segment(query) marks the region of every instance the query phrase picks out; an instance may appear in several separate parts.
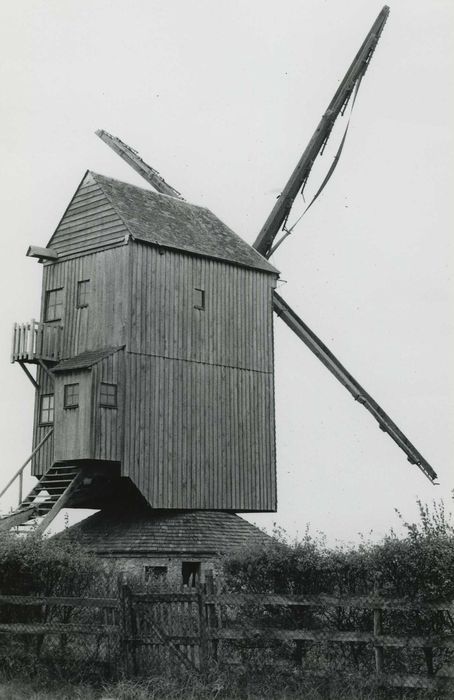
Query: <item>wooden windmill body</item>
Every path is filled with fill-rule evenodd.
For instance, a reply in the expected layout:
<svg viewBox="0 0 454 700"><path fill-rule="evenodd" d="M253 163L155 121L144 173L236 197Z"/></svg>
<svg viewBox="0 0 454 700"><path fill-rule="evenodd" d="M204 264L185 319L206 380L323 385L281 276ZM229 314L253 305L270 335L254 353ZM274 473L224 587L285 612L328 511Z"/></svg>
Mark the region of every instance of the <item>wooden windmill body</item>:
<svg viewBox="0 0 454 700"><path fill-rule="evenodd" d="M43 396L54 394L54 434L34 458L33 471L39 478L53 463L94 464L114 470L122 477L129 478L153 509L218 509L236 511L270 511L276 508L273 379L272 296L277 274L272 265L243 242L206 209L87 172L48 246L58 252L58 260L45 263L41 324L61 325L59 359L50 376L39 366L35 419L35 445L39 444L48 428L43 410ZM58 294L58 308L49 305ZM68 398L68 392L77 392L78 399Z"/></svg>
<svg viewBox="0 0 454 700"><path fill-rule="evenodd" d="M121 554L121 542L129 549L145 530L149 534L141 553L208 556L260 537L258 531L234 514L241 512L267 512L276 510L276 475L273 356L273 309L360 403L364 405L407 455L432 481L437 477L433 469L382 409L275 291L278 272L268 259L290 231L287 221L293 202L305 184L315 158L322 151L336 118L356 94L387 18L388 8L384 8L367 36L252 248L207 209L188 203L130 148L105 132L97 133L159 192L130 185L87 171L46 248L30 248L28 254L43 262L41 320L14 326L12 361L19 362L33 382L36 390L32 469L39 482L14 512L0 521L0 529L37 519L42 531L62 507L101 508L92 526L80 526L88 544L104 542L105 553ZM106 543L124 519L130 536L118 533L117 540ZM28 363L37 364L36 378L29 372ZM346 136L326 179L332 174Z"/></svg>

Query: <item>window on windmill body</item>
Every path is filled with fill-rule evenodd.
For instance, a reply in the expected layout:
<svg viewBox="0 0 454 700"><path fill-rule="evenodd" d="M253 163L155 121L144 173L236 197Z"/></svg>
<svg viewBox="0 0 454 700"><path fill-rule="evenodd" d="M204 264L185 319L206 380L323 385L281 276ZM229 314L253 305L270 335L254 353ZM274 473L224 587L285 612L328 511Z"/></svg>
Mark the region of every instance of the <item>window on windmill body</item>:
<svg viewBox="0 0 454 700"><path fill-rule="evenodd" d="M90 279L85 279L87 280L82 280L77 283L77 297L76 304L77 308L81 308L88 307L88 302Z"/></svg>
<svg viewBox="0 0 454 700"><path fill-rule="evenodd" d="M117 408L117 385L109 383L101 382L100 387L100 405L104 407L113 408Z"/></svg>
<svg viewBox="0 0 454 700"><path fill-rule="evenodd" d="M202 310L204 310L205 306L205 292L203 289L199 288L194 288L193 291L193 304L194 308Z"/></svg>
<svg viewBox="0 0 454 700"><path fill-rule="evenodd" d="M64 386L64 409L77 408L79 405L79 383L72 383Z"/></svg>
<svg viewBox="0 0 454 700"><path fill-rule="evenodd" d="M45 302L45 308L44 319L46 322L51 321L61 320L63 309L63 288L58 288L46 291Z"/></svg>
<svg viewBox="0 0 454 700"><path fill-rule="evenodd" d="M54 420L54 394L46 394L41 396L40 403L40 425L46 425L53 424Z"/></svg>

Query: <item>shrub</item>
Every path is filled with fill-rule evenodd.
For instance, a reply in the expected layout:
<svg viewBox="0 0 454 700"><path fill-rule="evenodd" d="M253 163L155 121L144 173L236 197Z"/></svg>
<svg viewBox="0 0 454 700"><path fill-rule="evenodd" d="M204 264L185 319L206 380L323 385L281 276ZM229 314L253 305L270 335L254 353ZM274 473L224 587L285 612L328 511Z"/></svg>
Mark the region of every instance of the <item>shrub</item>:
<svg viewBox="0 0 454 700"><path fill-rule="evenodd" d="M417 603L454 599L454 529L442 503L435 503L430 507L418 501L419 520L408 524L398 512L405 534L400 538L393 530L377 544L364 539L359 545L329 548L322 536L312 536L308 529L300 541L292 541L281 531L277 531L273 540L260 546L241 550L226 558L224 564L227 587L232 591L265 593L367 595L372 593L377 582L383 594L393 598L406 598ZM348 631L372 631L372 614L370 610L344 607L310 607L289 609L277 607L245 604L238 616L246 626L319 627ZM452 633L452 623L448 615L440 611L395 610L383 612L384 633L400 636L428 636ZM345 667L366 672L372 670L373 657L365 644L338 646L332 644L325 647L317 646L316 663L332 670L342 661ZM398 672L421 672L421 666L435 671L452 660L453 651L437 649L423 652L393 651L388 653L387 669ZM282 647L281 654L288 657L289 650Z"/></svg>
<svg viewBox="0 0 454 700"><path fill-rule="evenodd" d="M92 555L87 552L69 537L48 538L33 534L23 537L8 532L0 534L0 592L4 594L25 595L29 594L63 596L81 596L89 591L104 590L108 585L109 577L105 567Z"/></svg>
<svg viewBox="0 0 454 700"><path fill-rule="evenodd" d="M371 592L378 577L382 588L396 596L428 601L443 598L454 598L454 529L442 503L433 503L432 508L418 501L419 522L408 523L397 513L406 531L405 537L398 537L393 530L377 544L364 540L357 546L340 546L329 549L323 536L313 536L307 528L302 540L292 540L280 529L274 531L272 540L254 547L242 549L225 558L224 565L227 586L232 590L239 591L314 594L321 593L366 594Z"/></svg>

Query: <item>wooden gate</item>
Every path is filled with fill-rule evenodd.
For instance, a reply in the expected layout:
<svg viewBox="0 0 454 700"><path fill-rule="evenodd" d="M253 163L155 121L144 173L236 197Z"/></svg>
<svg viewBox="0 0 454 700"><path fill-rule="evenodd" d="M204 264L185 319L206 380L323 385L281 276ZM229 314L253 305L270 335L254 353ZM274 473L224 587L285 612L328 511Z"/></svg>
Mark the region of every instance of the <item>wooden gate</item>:
<svg viewBox="0 0 454 700"><path fill-rule="evenodd" d="M158 672L177 664L190 669L203 670L206 666L208 658L207 615L204 593L201 588L173 593L133 593L128 586L123 586L121 604L125 664L129 673Z"/></svg>

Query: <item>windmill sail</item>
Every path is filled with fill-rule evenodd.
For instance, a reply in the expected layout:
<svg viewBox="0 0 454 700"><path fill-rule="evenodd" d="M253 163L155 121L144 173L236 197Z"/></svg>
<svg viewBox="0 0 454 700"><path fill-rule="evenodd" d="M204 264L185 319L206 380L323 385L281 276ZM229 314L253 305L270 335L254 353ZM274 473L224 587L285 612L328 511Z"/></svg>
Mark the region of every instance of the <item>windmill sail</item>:
<svg viewBox="0 0 454 700"><path fill-rule="evenodd" d="M437 479L437 475L431 466L379 405L345 368L327 347L279 295L274 292L273 304L275 312L295 333L352 395L362 405L372 414L379 424L380 429L387 433L405 453L409 462L418 466L432 483Z"/></svg>
<svg viewBox="0 0 454 700"><path fill-rule="evenodd" d="M306 183L314 161L317 156L323 149L328 139L336 119L342 111L353 93L357 90L369 64L389 14L389 7L384 6L373 25L319 123L310 141L255 241L254 246L264 257L269 257L275 249L274 242L278 233L285 224L295 199ZM337 158L331 171L337 162Z"/></svg>
<svg viewBox="0 0 454 700"><path fill-rule="evenodd" d="M180 193L165 181L157 171L142 160L138 153L118 138L103 130L97 130L96 135L103 141L134 169L134 170L159 192L179 199L183 199Z"/></svg>

